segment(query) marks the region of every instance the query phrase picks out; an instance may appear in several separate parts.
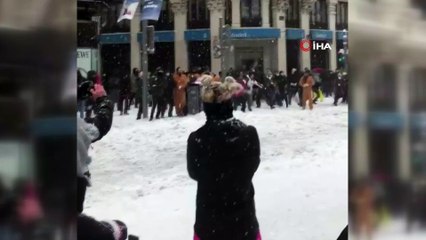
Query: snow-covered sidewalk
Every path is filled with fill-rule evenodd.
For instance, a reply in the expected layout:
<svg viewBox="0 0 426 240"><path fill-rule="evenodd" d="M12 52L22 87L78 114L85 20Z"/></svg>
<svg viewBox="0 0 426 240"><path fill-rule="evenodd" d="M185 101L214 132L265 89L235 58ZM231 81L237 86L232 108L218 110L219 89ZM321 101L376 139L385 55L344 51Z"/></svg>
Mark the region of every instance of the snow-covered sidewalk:
<svg viewBox="0 0 426 240"><path fill-rule="evenodd" d="M257 213L264 240L313 240L336 239L340 232L347 224L348 132L348 105L332 106L332 99L327 99L322 103L317 104L313 111L302 111L298 106L292 106L288 109L282 108L271 110L264 106L247 113L235 112L235 117L257 128L259 134L262 154L260 166L254 178ZM203 113L182 118L167 118L150 122L143 120L135 121L137 110L132 109L129 116L119 116L115 113L113 126L108 135L94 145L91 153L94 160L91 167L93 187L89 188L85 208L86 213L100 219L120 219L127 223L131 233L139 235L142 240L176 240L192 239L195 208L196 183L189 178L186 169L186 142L190 132L194 131L204 124L205 118Z"/></svg>

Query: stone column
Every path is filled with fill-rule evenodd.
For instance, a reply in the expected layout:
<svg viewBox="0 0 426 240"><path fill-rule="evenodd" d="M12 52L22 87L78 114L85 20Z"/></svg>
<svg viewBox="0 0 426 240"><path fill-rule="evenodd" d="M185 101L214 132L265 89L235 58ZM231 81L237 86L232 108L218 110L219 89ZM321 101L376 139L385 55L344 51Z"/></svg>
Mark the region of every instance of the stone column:
<svg viewBox="0 0 426 240"><path fill-rule="evenodd" d="M270 26L270 1L268 0L264 0L262 1L261 2L262 21L262 27L267 28L271 27Z"/></svg>
<svg viewBox="0 0 426 240"><path fill-rule="evenodd" d="M301 27L304 31L305 32L305 36L310 33L310 13L312 10L312 6L315 1L316 0L301 0ZM311 54L312 53L308 52L301 51L301 62L300 66L302 71L305 67L310 69L311 67Z"/></svg>
<svg viewBox="0 0 426 240"><path fill-rule="evenodd" d="M353 130L352 136L350 142L353 146L353 150L349 168L354 178L359 180L368 176L370 171L369 162L369 145L368 130L366 125L363 122L361 125ZM372 77L374 73L374 65L370 63L360 63L357 67L357 69L363 69L357 77L351 82L350 93L356 101L352 101L352 111L357 114L358 118L362 121L364 121L368 115L368 101L367 90L368 82Z"/></svg>
<svg viewBox="0 0 426 240"><path fill-rule="evenodd" d="M240 0L232 0L232 27L235 28L240 28L241 26L241 15Z"/></svg>
<svg viewBox="0 0 426 240"><path fill-rule="evenodd" d="M175 50L174 48L175 58L174 57L175 68L179 67L184 70L188 70L188 56L187 43L184 37L184 33L187 28L187 18L188 4L187 0L171 0L171 4L172 10L174 14L174 24L175 40L174 44Z"/></svg>
<svg viewBox="0 0 426 240"><path fill-rule="evenodd" d="M338 52L336 41L336 14L337 0L328 0L328 14L329 30L333 32L333 36L331 44L331 50L329 50L329 54L330 64L329 69L334 71L337 67L337 50Z"/></svg>
<svg viewBox="0 0 426 240"><path fill-rule="evenodd" d="M210 25L211 47L211 71L217 74L221 69L221 62L220 58L214 58L213 51L214 42L215 39L219 40L219 18L224 18L224 14L225 4L224 0L207 0L207 6L210 12Z"/></svg>
<svg viewBox="0 0 426 240"><path fill-rule="evenodd" d="M138 9L135 14L133 18L130 23L130 74L132 74L132 70L133 68L137 68L141 70L142 67L141 62L141 45L138 41L137 36L140 31L141 31L140 26L140 12Z"/></svg>
<svg viewBox="0 0 426 240"><path fill-rule="evenodd" d="M399 138L398 139L399 142L398 147L398 166L397 164L399 170L398 175L399 180L406 182L410 180L411 170L410 147L410 135L409 116L410 112L409 109L410 105L409 98L409 84L410 78L409 76L411 68L408 64L401 64L398 69L397 90L397 99L398 109L400 113L404 116L404 125Z"/></svg>
<svg viewBox="0 0 426 240"><path fill-rule="evenodd" d="M289 0L277 0L273 1L273 8L274 10L273 21L276 25L275 27L280 29L280 37L277 41L277 55L278 59L277 64L278 69L276 70L281 70L285 72L287 75L287 57L286 40L287 42L286 35L286 10L288 9L289 5Z"/></svg>

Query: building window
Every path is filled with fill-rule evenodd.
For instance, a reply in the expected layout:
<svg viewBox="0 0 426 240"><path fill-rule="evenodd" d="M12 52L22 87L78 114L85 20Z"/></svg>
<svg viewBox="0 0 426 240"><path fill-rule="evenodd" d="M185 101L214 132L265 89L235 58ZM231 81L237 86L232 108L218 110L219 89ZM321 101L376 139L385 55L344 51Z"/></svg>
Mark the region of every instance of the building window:
<svg viewBox="0 0 426 240"><path fill-rule="evenodd" d="M411 73L410 80L410 90L409 94L410 98L410 110L413 112L426 112L426 69L416 69Z"/></svg>
<svg viewBox="0 0 426 240"><path fill-rule="evenodd" d="M173 30L174 28L174 16L171 7L170 0L165 0L167 1L163 1L162 8L162 12L161 10L160 16L158 21L150 21L150 25L154 25L155 26L155 30Z"/></svg>
<svg viewBox="0 0 426 240"><path fill-rule="evenodd" d="M242 0L240 8L241 8L241 26L244 27L257 27L261 26L262 21L261 10L261 1L259 0Z"/></svg>
<svg viewBox="0 0 426 240"><path fill-rule="evenodd" d="M188 13L188 28L190 29L209 28L210 26L210 18L209 11L207 7L206 2L205 0L189 0L188 5L189 10Z"/></svg>
<svg viewBox="0 0 426 240"><path fill-rule="evenodd" d="M326 0L319 0L314 3L313 8L310 14L310 28L313 29L328 29L328 13L327 4Z"/></svg>
<svg viewBox="0 0 426 240"><path fill-rule="evenodd" d="M348 29L348 3L346 2L339 2L337 5L336 25L336 29L339 30Z"/></svg>
<svg viewBox="0 0 426 240"><path fill-rule="evenodd" d="M290 0L289 3L289 8L287 9L286 18L286 24L287 28L300 28L300 9L299 0Z"/></svg>
<svg viewBox="0 0 426 240"><path fill-rule="evenodd" d="M232 0L225 0L225 24L232 25L232 11L235 11L239 9L232 9Z"/></svg>
<svg viewBox="0 0 426 240"><path fill-rule="evenodd" d="M396 99L397 93L396 82L396 69L394 65L388 64L383 64L376 69L374 76L369 83L368 90L368 99L369 107L370 111L390 111L392 112L397 110L397 103Z"/></svg>

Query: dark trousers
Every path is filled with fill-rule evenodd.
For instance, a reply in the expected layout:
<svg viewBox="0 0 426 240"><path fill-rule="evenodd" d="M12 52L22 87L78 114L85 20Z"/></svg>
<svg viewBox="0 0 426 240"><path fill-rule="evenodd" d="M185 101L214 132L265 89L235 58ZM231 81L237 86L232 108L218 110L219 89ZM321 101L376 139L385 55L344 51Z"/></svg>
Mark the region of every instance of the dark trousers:
<svg viewBox="0 0 426 240"><path fill-rule="evenodd" d="M168 117L172 117L173 113L174 101L173 97L168 97L170 98L165 99L165 102L162 114L163 117L167 108L168 108Z"/></svg>
<svg viewBox="0 0 426 240"><path fill-rule="evenodd" d="M290 90L288 94L288 104L291 105L292 99L293 98L294 98L298 91L298 89L296 88L292 88L294 87L290 88Z"/></svg>
<svg viewBox="0 0 426 240"><path fill-rule="evenodd" d="M82 213L84 206L85 195L87 186L87 179L82 177L77 177L77 207L78 213Z"/></svg>
<svg viewBox="0 0 426 240"><path fill-rule="evenodd" d="M127 104L127 111L131 109L130 108L134 100L135 100L135 108L137 108L136 93L130 93Z"/></svg>
<svg viewBox="0 0 426 240"><path fill-rule="evenodd" d="M348 89L347 88L344 90L342 102L347 103L348 103Z"/></svg>
<svg viewBox="0 0 426 240"><path fill-rule="evenodd" d="M247 95L243 94L245 95L243 95L239 97L238 96L238 101L241 106L241 111L245 112L247 105Z"/></svg>
<svg viewBox="0 0 426 240"><path fill-rule="evenodd" d="M266 101L267 99L267 104L272 108L274 108L274 106L276 102L276 97L277 93L275 89L268 89L267 92Z"/></svg>
<svg viewBox="0 0 426 240"><path fill-rule="evenodd" d="M261 101L263 90L260 88L253 88L253 97L255 100L257 108L260 108L261 106Z"/></svg>
<svg viewBox="0 0 426 240"><path fill-rule="evenodd" d="M288 100L287 93L283 92L282 93L278 93L276 97L276 102L278 106L282 107L283 105L283 101L285 102L286 106L287 109L288 107Z"/></svg>
<svg viewBox="0 0 426 240"><path fill-rule="evenodd" d="M138 108L137 119L141 119L141 118L143 111L142 97L138 97L137 100L138 104Z"/></svg>
<svg viewBox="0 0 426 240"><path fill-rule="evenodd" d="M129 104L129 100L127 94L121 94L119 98L118 106L118 110L122 113L125 112L123 113L127 114L127 110L129 110L127 108Z"/></svg>
<svg viewBox="0 0 426 240"><path fill-rule="evenodd" d="M153 104L151 109L150 120L152 120L154 115L155 110L157 109L156 118L159 119L160 117L160 115L164 106L164 99L161 97L153 96Z"/></svg>
<svg viewBox="0 0 426 240"><path fill-rule="evenodd" d="M80 214L77 219L77 239L80 240L115 240L114 238L113 231L104 223L98 221L93 218L90 217L82 214Z"/></svg>
<svg viewBox="0 0 426 240"><path fill-rule="evenodd" d="M334 105L336 105L337 107L338 101L340 98L344 98L344 97L343 93L339 92L336 92L334 96Z"/></svg>

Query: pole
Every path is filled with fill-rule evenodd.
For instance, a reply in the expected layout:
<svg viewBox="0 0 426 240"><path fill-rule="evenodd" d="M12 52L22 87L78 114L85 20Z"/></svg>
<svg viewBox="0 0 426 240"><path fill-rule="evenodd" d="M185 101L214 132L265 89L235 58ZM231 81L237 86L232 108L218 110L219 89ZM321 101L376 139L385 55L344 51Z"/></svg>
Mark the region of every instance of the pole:
<svg viewBox="0 0 426 240"><path fill-rule="evenodd" d="M102 77L102 65L101 52L101 48L102 46L100 42L101 28L101 16L93 16L92 19L92 21L96 22L97 46L97 66L97 71Z"/></svg>
<svg viewBox="0 0 426 240"><path fill-rule="evenodd" d="M147 20L142 20L142 69L143 73L142 82L142 94L143 114L143 118L147 118L148 116L148 82L149 78L148 73L148 62L147 41ZM141 5L142 11L143 13L144 0L141 0ZM141 13L141 17L143 17L142 15Z"/></svg>
<svg viewBox="0 0 426 240"><path fill-rule="evenodd" d="M344 39L343 43L344 45L344 61L345 59L344 64L345 62L344 66L345 72L348 73L348 34L346 29L342 30L344 31L344 37L343 35Z"/></svg>
<svg viewBox="0 0 426 240"><path fill-rule="evenodd" d="M219 42L221 49L221 58L220 56L221 64L221 68L222 76L224 76L225 62L225 55L226 55L225 51L224 36L223 38L224 31L223 26L224 28L224 20L221 16L219 19Z"/></svg>

